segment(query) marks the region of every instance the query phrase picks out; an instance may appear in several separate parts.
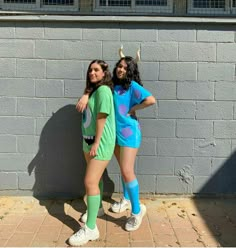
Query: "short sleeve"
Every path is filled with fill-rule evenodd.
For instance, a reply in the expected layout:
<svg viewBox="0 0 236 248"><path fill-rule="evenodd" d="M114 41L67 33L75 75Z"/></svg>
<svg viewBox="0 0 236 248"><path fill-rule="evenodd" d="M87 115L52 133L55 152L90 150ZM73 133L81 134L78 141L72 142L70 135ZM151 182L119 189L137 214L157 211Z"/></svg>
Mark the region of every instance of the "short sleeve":
<svg viewBox="0 0 236 248"><path fill-rule="evenodd" d="M97 113L104 113L108 115L111 113L111 109L113 106L113 98L112 93L109 87L107 86L101 86L97 89L96 100L96 105Z"/></svg>
<svg viewBox="0 0 236 248"><path fill-rule="evenodd" d="M139 104L148 97L151 96L151 93L143 87L137 83L133 81L132 82L131 86L132 88L132 105Z"/></svg>

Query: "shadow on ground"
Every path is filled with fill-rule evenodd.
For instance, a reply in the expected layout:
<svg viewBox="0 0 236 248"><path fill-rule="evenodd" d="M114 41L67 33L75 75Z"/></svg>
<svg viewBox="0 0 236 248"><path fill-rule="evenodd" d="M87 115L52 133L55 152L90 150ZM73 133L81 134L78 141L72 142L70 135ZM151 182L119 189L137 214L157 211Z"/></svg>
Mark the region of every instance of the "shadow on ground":
<svg viewBox="0 0 236 248"><path fill-rule="evenodd" d="M211 177L202 187L198 193L202 196L218 196L213 198L202 201L195 199L195 203L198 210L205 222L212 235L218 243L217 245L225 247L235 247L236 245L236 182L236 152L234 152L227 160L219 159L218 164L218 169ZM231 200L225 200L228 198Z"/></svg>

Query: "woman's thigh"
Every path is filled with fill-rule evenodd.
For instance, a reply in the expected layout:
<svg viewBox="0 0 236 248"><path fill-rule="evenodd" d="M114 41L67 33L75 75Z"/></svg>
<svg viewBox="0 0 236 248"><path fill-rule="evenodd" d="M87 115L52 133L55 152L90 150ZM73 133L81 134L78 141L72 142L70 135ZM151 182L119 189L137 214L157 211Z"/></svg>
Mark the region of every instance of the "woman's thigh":
<svg viewBox="0 0 236 248"><path fill-rule="evenodd" d="M123 177L125 182L129 182L135 179L136 177L134 171L135 161L138 150L137 148L125 147L120 147L119 163L121 171Z"/></svg>
<svg viewBox="0 0 236 248"><path fill-rule="evenodd" d="M101 177L102 177L103 173L109 162L109 160L97 160L93 158L92 159L88 159L88 160L85 177L85 183L87 194L92 195L100 194L99 193L99 189L98 185Z"/></svg>

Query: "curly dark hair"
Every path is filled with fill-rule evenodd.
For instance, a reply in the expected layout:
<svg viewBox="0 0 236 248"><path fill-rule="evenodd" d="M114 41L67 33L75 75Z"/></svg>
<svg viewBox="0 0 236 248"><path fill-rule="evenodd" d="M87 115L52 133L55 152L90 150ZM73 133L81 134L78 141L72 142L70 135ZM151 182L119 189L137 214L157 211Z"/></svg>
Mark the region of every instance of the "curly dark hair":
<svg viewBox="0 0 236 248"><path fill-rule="evenodd" d="M86 87L84 93L89 93L90 96L98 87L102 85L106 85L109 86L112 91L113 91L114 86L112 80L111 74L109 70L108 64L105 61L96 59L96 60L91 61L91 62L88 67L86 77ZM100 65L104 73L105 74L103 79L97 83L96 84L92 84L90 81L89 76L89 72L92 64L93 64L96 63Z"/></svg>
<svg viewBox="0 0 236 248"><path fill-rule="evenodd" d="M113 70L113 78L112 78L114 85L122 85L123 88L127 90L130 87L131 81L135 81L142 86L143 86L140 76L138 65L133 58L129 56L122 57L116 64L115 68ZM127 69L126 78L122 79L117 78L116 70L122 60L124 60L127 65Z"/></svg>

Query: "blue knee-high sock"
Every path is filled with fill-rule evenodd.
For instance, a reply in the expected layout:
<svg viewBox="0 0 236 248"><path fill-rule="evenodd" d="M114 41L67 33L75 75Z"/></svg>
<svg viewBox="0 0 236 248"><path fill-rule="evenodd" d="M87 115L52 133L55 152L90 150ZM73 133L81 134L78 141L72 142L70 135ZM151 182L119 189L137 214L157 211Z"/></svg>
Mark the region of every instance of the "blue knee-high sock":
<svg viewBox="0 0 236 248"><path fill-rule="evenodd" d="M139 184L137 179L134 179L133 181L126 183L125 184L126 187L128 192L132 207L132 213L134 214L138 214L140 213L140 209L139 192Z"/></svg>
<svg viewBox="0 0 236 248"><path fill-rule="evenodd" d="M126 187L123 177L121 177L123 191L123 195L126 200L130 200L127 188Z"/></svg>

